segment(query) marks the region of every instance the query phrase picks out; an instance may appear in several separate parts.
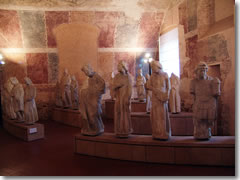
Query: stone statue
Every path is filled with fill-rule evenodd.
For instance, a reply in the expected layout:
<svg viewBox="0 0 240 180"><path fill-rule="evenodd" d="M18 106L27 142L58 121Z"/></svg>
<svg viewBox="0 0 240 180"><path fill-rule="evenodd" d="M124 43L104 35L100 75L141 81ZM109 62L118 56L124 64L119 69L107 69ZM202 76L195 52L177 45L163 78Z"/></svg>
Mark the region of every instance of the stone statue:
<svg viewBox="0 0 240 180"><path fill-rule="evenodd" d="M177 113L181 112L181 101L179 92L180 86L180 79L173 73L172 73L170 78L171 86L169 102L170 108L171 113Z"/></svg>
<svg viewBox="0 0 240 180"><path fill-rule="evenodd" d="M114 116L114 131L116 136L119 137L128 137L131 132L132 134L132 128L130 110L130 103L132 92L132 81L127 69L126 65L122 60L118 65L118 69L119 73L114 77L113 88L115 92L116 100L115 99Z"/></svg>
<svg viewBox="0 0 240 180"><path fill-rule="evenodd" d="M55 103L56 107L63 107L63 105L61 95L61 82L58 80L56 84L55 91L56 95L55 93Z"/></svg>
<svg viewBox="0 0 240 180"><path fill-rule="evenodd" d="M33 124L39 120L38 118L38 114L36 105L35 101L36 93L36 88L33 84L30 78L26 77L24 79L26 84L24 98L25 102L24 111L25 119L25 123L31 125L29 124Z"/></svg>
<svg viewBox="0 0 240 180"><path fill-rule="evenodd" d="M71 77L68 73L68 70L66 69L65 68L64 72L61 82L61 91L62 91L61 95L63 106L63 108L70 108L72 106L71 97L71 87L70 89L71 81Z"/></svg>
<svg viewBox="0 0 240 180"><path fill-rule="evenodd" d="M71 88L72 104L72 109L77 110L79 109L79 87L78 82L73 74L71 84Z"/></svg>
<svg viewBox="0 0 240 180"><path fill-rule="evenodd" d="M146 93L146 111L149 115L152 105L152 91L147 87L149 87L149 83L150 75L148 74L146 74L146 81L145 85Z"/></svg>
<svg viewBox="0 0 240 180"><path fill-rule="evenodd" d="M3 113L10 119L15 119L17 118L16 114L14 110L13 101L13 97L11 95L12 87L13 89L13 85L10 80L9 78L6 83L4 85L2 93L2 101Z"/></svg>
<svg viewBox="0 0 240 180"><path fill-rule="evenodd" d="M11 77L10 80L13 85L12 92L11 90L11 95L13 99L13 105L14 111L16 114L17 118L17 122L24 122L24 90L22 84L20 84L16 77Z"/></svg>
<svg viewBox="0 0 240 180"><path fill-rule="evenodd" d="M139 69L138 71L138 75L136 79L136 83L137 93L139 101L143 102L145 99L146 94L145 92L145 88L144 86L146 82L145 78L142 74L142 69Z"/></svg>
<svg viewBox="0 0 240 180"><path fill-rule="evenodd" d="M194 134L194 138L197 139L210 139L211 137L211 129L213 126L216 119L217 103L217 98L220 94L220 80L217 78L213 78L207 75L208 65L204 62L200 62L197 67L195 71L197 77L191 81L190 89L190 93L194 95L193 114Z"/></svg>
<svg viewBox="0 0 240 180"><path fill-rule="evenodd" d="M170 82L167 73L163 72L162 67L162 65L157 61L153 60L151 63L151 66L153 74L151 76L149 80L149 89L152 90L152 105L150 117L152 125L152 135L153 139L158 139L167 140L171 135L171 129L169 116L168 111L168 102L170 90Z"/></svg>
<svg viewBox="0 0 240 180"><path fill-rule="evenodd" d="M80 110L82 118L82 125L81 134L85 135L94 136L100 135L100 134L104 132L104 127L101 116L102 112L101 105L101 100L102 96L105 92L105 83L102 77L100 77L97 73L93 71L90 65L86 65L82 67L82 70L88 78L88 87L83 89L81 89L80 98L81 99L80 104Z"/></svg>
<svg viewBox="0 0 240 180"><path fill-rule="evenodd" d="M111 99L112 100L116 99L115 98L115 91L113 89L114 73L113 71L111 74L109 86L110 93Z"/></svg>

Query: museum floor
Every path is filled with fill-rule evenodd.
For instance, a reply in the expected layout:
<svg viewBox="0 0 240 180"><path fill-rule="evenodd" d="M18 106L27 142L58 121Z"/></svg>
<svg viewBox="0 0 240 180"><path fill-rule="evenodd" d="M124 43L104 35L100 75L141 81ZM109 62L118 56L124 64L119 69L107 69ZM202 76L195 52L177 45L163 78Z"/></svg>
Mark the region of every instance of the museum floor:
<svg viewBox="0 0 240 180"><path fill-rule="evenodd" d="M45 129L45 139L43 139L31 142L25 142L10 135L2 128L0 128L0 176L231 176L235 175L235 167L223 167L203 166L169 165L150 163L145 163L115 160L94 157L76 154L74 154L74 135L79 133L79 128L76 128L64 125L51 121L44 121ZM109 123L105 123L105 130L109 132L112 130L112 124L108 122Z"/></svg>

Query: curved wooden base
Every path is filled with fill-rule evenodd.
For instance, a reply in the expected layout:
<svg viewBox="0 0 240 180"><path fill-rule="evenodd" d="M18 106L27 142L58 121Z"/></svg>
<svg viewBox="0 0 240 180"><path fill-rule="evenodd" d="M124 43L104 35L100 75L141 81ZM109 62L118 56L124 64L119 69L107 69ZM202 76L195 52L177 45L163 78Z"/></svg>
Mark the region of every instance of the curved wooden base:
<svg viewBox="0 0 240 180"><path fill-rule="evenodd" d="M124 160L150 162L172 164L200 165L229 166L234 166L235 162L235 136L216 136L212 137L209 141L200 141L196 140L191 136L172 136L170 140L164 141L153 140L151 136L143 135L132 135L127 139L116 138L113 133L105 133L100 136L95 137L91 137L79 135L75 135L75 152L81 154L107 158Z"/></svg>

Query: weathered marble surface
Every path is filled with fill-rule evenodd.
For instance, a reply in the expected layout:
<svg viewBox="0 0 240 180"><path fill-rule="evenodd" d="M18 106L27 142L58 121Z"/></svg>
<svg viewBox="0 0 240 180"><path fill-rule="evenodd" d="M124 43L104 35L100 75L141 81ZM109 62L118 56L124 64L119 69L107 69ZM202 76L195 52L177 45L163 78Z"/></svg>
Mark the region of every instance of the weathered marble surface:
<svg viewBox="0 0 240 180"><path fill-rule="evenodd" d="M82 118L82 125L81 134L85 135L94 136L100 135L100 134L104 132L104 127L101 116L102 112L101 105L101 100L102 96L105 92L105 83L103 79L95 72L93 70L90 65L86 65L82 67L82 70L88 78L88 85L86 88L81 90L80 95L80 110Z"/></svg>
<svg viewBox="0 0 240 180"><path fill-rule="evenodd" d="M11 91L11 95L13 98L13 105L14 111L17 117L17 122L24 122L25 118L24 117L24 90L22 84L20 83L19 82L16 77L11 77L10 80L13 85L13 87Z"/></svg>
<svg viewBox="0 0 240 180"><path fill-rule="evenodd" d="M62 106L64 108L70 108L72 107L71 90L71 80L72 82L70 74L68 73L68 69L65 69L61 79L61 83L60 84L61 88L61 92Z"/></svg>
<svg viewBox="0 0 240 180"><path fill-rule="evenodd" d="M151 62L152 74L149 80L149 88L152 92L152 105L150 117L152 125L152 135L153 139L155 139L166 140L170 138L171 134L171 128L169 116L168 111L168 105L169 95L171 87L169 79L167 73L163 72L162 67L162 66L159 62L155 60Z"/></svg>
<svg viewBox="0 0 240 180"><path fill-rule="evenodd" d="M47 46L46 35L45 23L44 12L42 11L20 11L18 12L20 19L21 26L22 28L23 40L23 44L25 48L43 48Z"/></svg>
<svg viewBox="0 0 240 180"><path fill-rule="evenodd" d="M48 83L56 83L58 79L58 75L59 61L57 53L48 53Z"/></svg>
<svg viewBox="0 0 240 180"><path fill-rule="evenodd" d="M0 48L22 48L23 46L21 33L20 29L19 18L17 12L18 11L8 10L1 10L0 8L0 35L1 33L0 40Z"/></svg>
<svg viewBox="0 0 240 180"><path fill-rule="evenodd" d="M48 83L48 63L47 54L45 53L28 53L27 55L26 53L27 69L27 76L31 79L34 84L39 84Z"/></svg>
<svg viewBox="0 0 240 180"><path fill-rule="evenodd" d="M210 139L211 137L211 128L213 128L217 113L217 98L220 94L220 80L217 78L213 78L207 75L208 65L204 62L200 62L197 67L196 70L196 78L192 80L190 88L190 93L193 94L194 98L193 112L194 112L193 116L194 132L194 138L199 139Z"/></svg>
<svg viewBox="0 0 240 180"><path fill-rule="evenodd" d="M56 41L53 33L53 29L59 25L65 23L69 23L69 12L67 11L47 11L45 12L46 24L47 37L48 43L47 41L48 47L52 47L50 48L56 47Z"/></svg>
<svg viewBox="0 0 240 180"><path fill-rule="evenodd" d="M140 101L144 101L146 98L145 86L144 86L146 82L146 80L142 73L142 69L140 69L139 68L138 73L136 80L136 84L138 99Z"/></svg>
<svg viewBox="0 0 240 180"><path fill-rule="evenodd" d="M31 80L27 77L24 78L26 85L24 89L24 111L25 123L31 125L29 124L33 124L39 120L38 118L38 114L36 105L35 101L36 93L36 88L33 84Z"/></svg>
<svg viewBox="0 0 240 180"><path fill-rule="evenodd" d="M177 113L181 112L181 100L179 92L180 90L180 79L173 73L172 73L170 78L171 88L170 92L169 105L171 113Z"/></svg>
<svg viewBox="0 0 240 180"><path fill-rule="evenodd" d="M132 128L130 112L130 107L131 101L130 103L132 92L132 81L130 76L129 76L127 67L125 63L126 62L120 61L118 65L118 69L119 73L114 77L113 88L115 92L115 97L116 97L114 109L114 132L117 137L127 137L133 132Z"/></svg>

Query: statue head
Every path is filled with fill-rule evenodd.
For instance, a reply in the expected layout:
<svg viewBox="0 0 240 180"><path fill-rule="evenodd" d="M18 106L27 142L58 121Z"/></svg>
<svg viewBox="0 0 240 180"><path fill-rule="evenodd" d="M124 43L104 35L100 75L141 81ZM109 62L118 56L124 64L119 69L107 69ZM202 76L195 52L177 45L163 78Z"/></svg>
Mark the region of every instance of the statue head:
<svg viewBox="0 0 240 180"><path fill-rule="evenodd" d="M86 76L91 77L94 75L94 72L92 68L89 64L84 65L81 69L85 74Z"/></svg>
<svg viewBox="0 0 240 180"><path fill-rule="evenodd" d="M141 75L142 77L142 69L138 69L138 75Z"/></svg>
<svg viewBox="0 0 240 180"><path fill-rule="evenodd" d="M72 80L75 81L76 81L76 78L73 74L72 76Z"/></svg>
<svg viewBox="0 0 240 180"><path fill-rule="evenodd" d="M197 74L198 78L203 79L205 79L207 76L208 65L204 62L200 62L197 66L195 70L196 74Z"/></svg>
<svg viewBox="0 0 240 180"><path fill-rule="evenodd" d="M118 71L123 74L124 74L128 73L127 66L125 62L124 61L120 61L118 65Z"/></svg>
<svg viewBox="0 0 240 180"><path fill-rule="evenodd" d="M25 77L24 79L26 84L28 85L32 84L32 82L30 78L29 77Z"/></svg>
<svg viewBox="0 0 240 180"><path fill-rule="evenodd" d="M11 77L10 80L13 85L17 85L19 82L17 78L15 77Z"/></svg>
<svg viewBox="0 0 240 180"><path fill-rule="evenodd" d="M160 73L158 72L162 71L162 66L160 62L158 61L153 60L151 63L151 66L153 73Z"/></svg>

